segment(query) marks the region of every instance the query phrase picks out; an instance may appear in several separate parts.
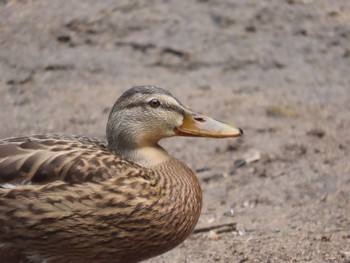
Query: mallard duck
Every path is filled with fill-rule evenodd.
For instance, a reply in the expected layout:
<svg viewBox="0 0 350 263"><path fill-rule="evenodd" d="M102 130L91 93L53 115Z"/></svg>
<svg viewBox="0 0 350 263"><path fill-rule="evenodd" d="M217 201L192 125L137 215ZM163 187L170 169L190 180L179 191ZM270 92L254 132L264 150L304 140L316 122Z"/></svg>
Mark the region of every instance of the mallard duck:
<svg viewBox="0 0 350 263"><path fill-rule="evenodd" d="M113 106L107 124L107 142L80 136L48 135L37 135L0 140L0 262L136 262L162 254L183 242L192 233L200 214L202 203L202 193L198 179L188 166L168 154L157 142L164 138L174 136L192 136L221 138L242 136L242 130L214 120L206 116L194 112L185 106L169 92L161 88L150 86L142 86L132 88L123 93Z"/></svg>

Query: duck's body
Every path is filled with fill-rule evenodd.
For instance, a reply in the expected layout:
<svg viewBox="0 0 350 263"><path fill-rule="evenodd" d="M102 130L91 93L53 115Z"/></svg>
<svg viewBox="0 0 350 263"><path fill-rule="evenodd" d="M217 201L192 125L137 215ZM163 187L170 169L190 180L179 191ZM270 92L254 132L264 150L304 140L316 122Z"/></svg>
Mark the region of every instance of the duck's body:
<svg viewBox="0 0 350 263"><path fill-rule="evenodd" d="M4 188L0 188L0 255L21 255L35 262L44 260L55 262L112 262L133 262L159 254L181 243L192 231L199 217L201 206L201 192L198 180L188 167L174 158L152 168L144 168L130 162L110 151L105 143L81 137L54 136L35 136L1 141L0 149L5 152L12 153L12 157L0 163L1 174ZM5 168L10 166L19 168L14 172ZM28 184L12 188L11 185L17 183Z"/></svg>
<svg viewBox="0 0 350 263"><path fill-rule="evenodd" d="M16 262L20 261L39 262L137 262L161 254L178 245L192 232L198 220L201 210L202 194L198 180L192 171L183 163L170 156L157 143L160 137L146 131L138 137L129 130L129 137L115 137L116 130L124 129L117 124L124 120L114 121L128 114L128 123L138 127L135 120L130 119L130 104L120 105L129 99L137 97L141 91L145 97L164 90L151 87L144 87L120 98L112 110L107 127L108 144L101 141L77 136L43 135L7 139L0 141L0 262ZM176 132L188 135L188 130L182 129L185 121L181 119L181 123L175 123ZM171 136L170 131L162 132L161 138ZM165 90L161 95L170 96ZM231 137L238 135L232 132Z"/></svg>

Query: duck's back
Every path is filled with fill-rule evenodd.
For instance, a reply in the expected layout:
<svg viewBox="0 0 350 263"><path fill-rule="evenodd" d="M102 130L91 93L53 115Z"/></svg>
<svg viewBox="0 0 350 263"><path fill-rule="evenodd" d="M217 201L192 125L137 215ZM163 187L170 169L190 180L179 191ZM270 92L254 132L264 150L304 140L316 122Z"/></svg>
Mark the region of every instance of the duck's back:
<svg viewBox="0 0 350 263"><path fill-rule="evenodd" d="M99 140L81 136L67 136L55 134L49 135L35 135L28 137L19 137L0 140L0 184L9 184L8 187L12 184L46 184L58 180L64 181L70 183L80 183L88 181L104 179L109 176L114 176L116 170L121 171L133 165L123 158L114 154L109 151L106 143Z"/></svg>

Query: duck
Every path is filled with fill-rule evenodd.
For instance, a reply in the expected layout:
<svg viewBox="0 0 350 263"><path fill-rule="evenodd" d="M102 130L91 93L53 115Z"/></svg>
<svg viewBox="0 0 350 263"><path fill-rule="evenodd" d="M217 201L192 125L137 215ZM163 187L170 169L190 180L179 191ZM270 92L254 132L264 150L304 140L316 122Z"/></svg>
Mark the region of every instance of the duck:
<svg viewBox="0 0 350 263"><path fill-rule="evenodd" d="M106 128L107 142L83 136L72 135L46 134L7 138L0 140L0 262L45 262L49 263L74 262L139 262L162 254L181 244L193 231L200 216L202 205L202 193L199 180L194 173L187 165L173 157L158 144L161 139L177 136L224 138L243 136L242 130L193 111L184 105L167 90L153 86L136 86L124 92L116 101L110 112Z"/></svg>

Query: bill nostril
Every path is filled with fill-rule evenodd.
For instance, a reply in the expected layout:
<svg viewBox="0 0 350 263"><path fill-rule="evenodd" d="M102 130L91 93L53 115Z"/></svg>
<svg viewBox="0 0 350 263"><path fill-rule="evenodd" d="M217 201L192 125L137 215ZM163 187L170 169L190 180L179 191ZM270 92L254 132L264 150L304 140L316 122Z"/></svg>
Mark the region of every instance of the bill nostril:
<svg viewBox="0 0 350 263"><path fill-rule="evenodd" d="M206 122L204 121L206 120L201 117L194 117L194 120L201 122Z"/></svg>

